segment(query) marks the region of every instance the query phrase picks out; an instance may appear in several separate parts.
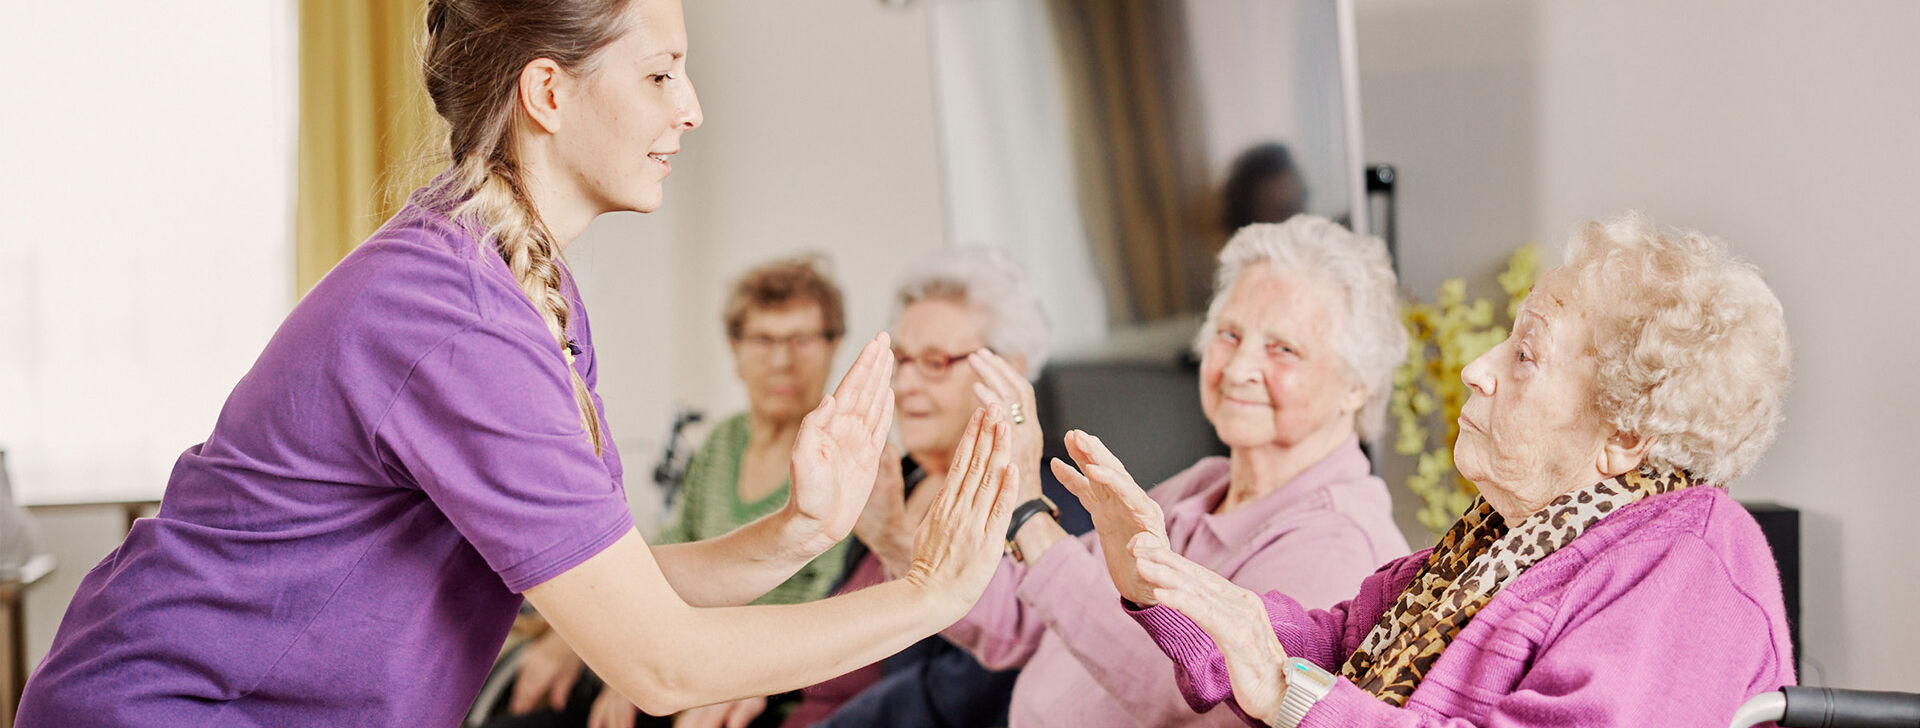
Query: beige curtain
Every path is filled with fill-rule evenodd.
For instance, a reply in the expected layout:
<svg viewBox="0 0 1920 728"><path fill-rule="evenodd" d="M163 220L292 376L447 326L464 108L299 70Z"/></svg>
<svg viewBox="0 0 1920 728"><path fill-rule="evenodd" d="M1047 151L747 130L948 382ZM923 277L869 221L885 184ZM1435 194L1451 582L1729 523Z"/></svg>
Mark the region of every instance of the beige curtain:
<svg viewBox="0 0 1920 728"><path fill-rule="evenodd" d="M1060 50L1074 148L1075 176L1089 240L1109 291L1109 316L1112 321L1148 321L1203 310L1209 293L1205 274L1191 275L1197 261L1208 272L1218 243L1206 216L1210 201L1198 98L1193 94L1192 69L1182 4L1155 0L1049 0L1049 12Z"/></svg>
<svg viewBox="0 0 1920 728"><path fill-rule="evenodd" d="M415 47L424 13L424 0L301 0L299 20L299 106L296 247L297 290L302 295L403 203L407 194L437 172L427 158L443 135L423 89Z"/></svg>

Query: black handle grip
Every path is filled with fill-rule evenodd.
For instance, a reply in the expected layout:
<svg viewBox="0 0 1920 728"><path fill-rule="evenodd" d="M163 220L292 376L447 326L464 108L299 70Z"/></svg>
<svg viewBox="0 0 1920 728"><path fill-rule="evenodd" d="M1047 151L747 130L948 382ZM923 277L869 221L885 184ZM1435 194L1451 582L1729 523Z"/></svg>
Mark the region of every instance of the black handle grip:
<svg viewBox="0 0 1920 728"><path fill-rule="evenodd" d="M1785 687L1782 691L1786 697L1785 713L1778 725L1799 728L1920 728L1920 694L1804 687Z"/></svg>

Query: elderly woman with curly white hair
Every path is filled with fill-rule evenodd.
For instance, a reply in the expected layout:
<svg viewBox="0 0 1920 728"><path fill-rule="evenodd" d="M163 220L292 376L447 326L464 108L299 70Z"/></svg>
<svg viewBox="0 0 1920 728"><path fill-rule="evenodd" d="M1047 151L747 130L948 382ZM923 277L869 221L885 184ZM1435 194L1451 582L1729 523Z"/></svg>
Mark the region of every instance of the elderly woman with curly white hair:
<svg viewBox="0 0 1920 728"><path fill-rule="evenodd" d="M1778 572L1760 530L1724 487L1751 469L1775 436L1790 375L1791 355L1780 304L1755 267L1731 257L1724 242L1694 232L1659 229L1637 214L1581 227L1567 246L1566 264L1543 277L1523 302L1512 335L1467 366L1462 377L1471 390L1455 447L1455 466L1480 489L1480 497L1434 548L1388 564L1366 580L1353 598L1326 610L1311 609L1279 590L1256 595L1169 551L1139 488L1103 469L1068 482L1094 512L1112 575L1137 619L1177 666L1182 691L1197 711L1225 701L1252 724L1286 726L1726 726L1745 697L1794 682Z"/></svg>
<svg viewBox="0 0 1920 728"><path fill-rule="evenodd" d="M1251 225L1237 233L1221 253L1216 292L1196 344L1202 360L1199 391L1203 410L1231 456L1206 458L1157 486L1149 499L1155 523L1175 550L1252 590L1285 589L1323 607L1351 593L1380 563L1407 553L1407 544L1392 522L1390 498L1383 482L1372 476L1359 439L1381 433L1393 369L1405 356L1406 336L1398 317L1397 285L1381 240L1356 236L1325 218L1301 216L1283 224ZM1023 668L1014 684L1007 726L1232 725L1232 716L1194 716L1173 683L1174 672L1149 639L1112 605L1118 596L1102 565L1101 545L1091 534L1073 538L1037 498L1018 508L1009 532L1011 551L976 609L943 635L973 653L988 669ZM1033 394L1024 377L982 355L974 355L983 379L977 398L1032 413ZM1085 464L1106 449L1091 435L1073 431L1065 436L1067 453ZM1032 427L1015 431L1016 450L1038 455L1040 432ZM909 421L908 398L901 397L902 430ZM1051 473L1077 474L1056 460Z"/></svg>

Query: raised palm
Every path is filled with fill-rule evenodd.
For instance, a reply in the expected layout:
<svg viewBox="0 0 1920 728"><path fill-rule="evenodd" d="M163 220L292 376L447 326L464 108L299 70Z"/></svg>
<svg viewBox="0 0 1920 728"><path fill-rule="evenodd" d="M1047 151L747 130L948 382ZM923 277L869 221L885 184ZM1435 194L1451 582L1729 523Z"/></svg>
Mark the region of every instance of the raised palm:
<svg viewBox="0 0 1920 728"><path fill-rule="evenodd" d="M1071 431L1064 437L1068 453L1079 465L1078 471L1056 458L1052 464L1053 472L1069 490L1076 495L1091 515L1111 576L1122 597L1139 604L1148 605L1156 603L1150 586L1137 573L1135 560L1129 552L1129 545L1137 536L1167 544L1163 512L1158 503L1149 498L1116 457L1095 437L1080 431Z"/></svg>
<svg viewBox="0 0 1920 728"><path fill-rule="evenodd" d="M791 458L791 490L789 508L798 516L815 525L829 544L847 537L868 499L893 415L894 397L890 386L894 361L887 335L882 333L866 346L834 392L803 420Z"/></svg>

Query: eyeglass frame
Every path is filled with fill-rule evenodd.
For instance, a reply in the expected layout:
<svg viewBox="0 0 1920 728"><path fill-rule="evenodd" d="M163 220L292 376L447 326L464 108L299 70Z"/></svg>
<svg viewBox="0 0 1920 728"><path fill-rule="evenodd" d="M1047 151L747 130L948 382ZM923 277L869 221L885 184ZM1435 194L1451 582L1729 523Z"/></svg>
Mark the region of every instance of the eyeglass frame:
<svg viewBox="0 0 1920 728"><path fill-rule="evenodd" d="M810 332L789 334L782 336L773 336L765 334L744 334L730 338L733 344L746 350L770 353L777 347L790 353L801 351L817 346L826 346L838 338L824 330Z"/></svg>
<svg viewBox="0 0 1920 728"><path fill-rule="evenodd" d="M931 381L944 380L951 372L955 364L967 358L974 352L970 351L953 355L937 349L930 350L918 355L911 355L895 348L893 352L896 364L895 377L910 364L917 368L922 376ZM988 348L983 347L979 350L993 351Z"/></svg>

